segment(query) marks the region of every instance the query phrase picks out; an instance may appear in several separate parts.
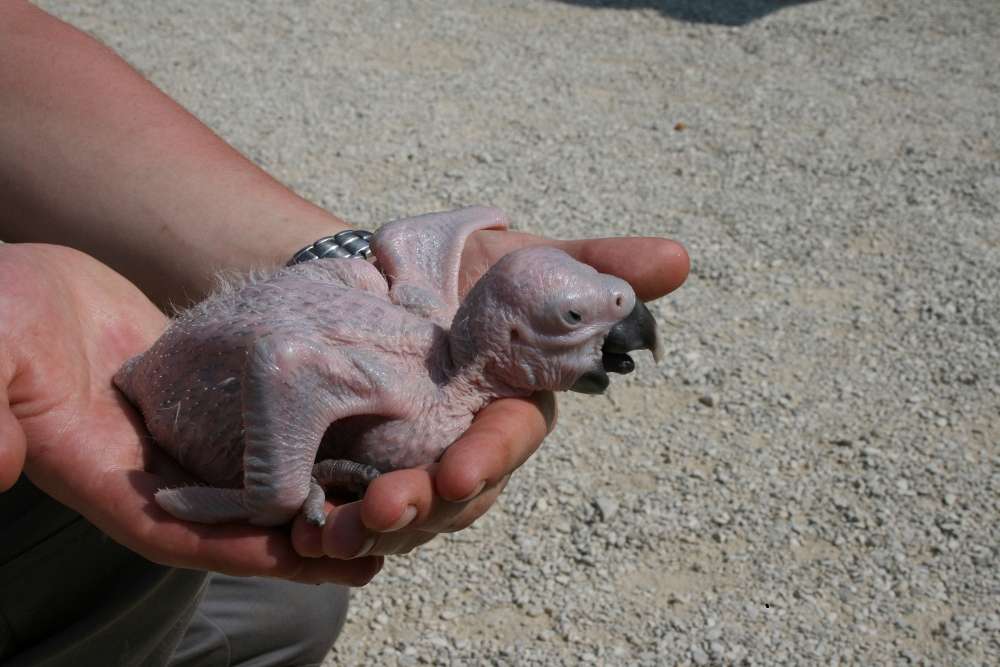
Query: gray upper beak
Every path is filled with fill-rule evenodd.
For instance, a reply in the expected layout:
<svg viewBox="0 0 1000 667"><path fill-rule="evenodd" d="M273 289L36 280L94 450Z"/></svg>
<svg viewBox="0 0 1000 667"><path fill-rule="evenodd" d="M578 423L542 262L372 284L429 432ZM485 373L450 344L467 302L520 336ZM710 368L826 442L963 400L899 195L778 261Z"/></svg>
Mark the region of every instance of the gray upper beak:
<svg viewBox="0 0 1000 667"><path fill-rule="evenodd" d="M662 349L655 321L648 309L642 302L637 300L631 313L611 328L602 348L602 367L586 372L570 389L582 393L595 394L602 393L610 383L607 372L628 373L635 369L634 363L627 353L641 349L649 349L657 362L662 358Z"/></svg>
<svg viewBox="0 0 1000 667"><path fill-rule="evenodd" d="M624 319L616 324L609 333L602 348L605 353L622 354L641 349L649 349L657 362L662 358L662 350L657 331L656 322L645 304L637 300L631 313Z"/></svg>

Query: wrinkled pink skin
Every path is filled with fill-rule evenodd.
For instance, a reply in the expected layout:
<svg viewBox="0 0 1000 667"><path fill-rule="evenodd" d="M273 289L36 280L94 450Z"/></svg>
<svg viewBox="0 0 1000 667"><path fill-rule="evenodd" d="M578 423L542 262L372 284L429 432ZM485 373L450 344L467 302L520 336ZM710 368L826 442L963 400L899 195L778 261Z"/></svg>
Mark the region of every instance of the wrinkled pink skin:
<svg viewBox="0 0 1000 667"><path fill-rule="evenodd" d="M314 462L330 459L364 463L384 472L433 462L469 425L475 413L494 398L569 388L583 373L601 365L601 345L611 327L630 313L636 301L629 284L578 262L560 250L540 247L523 249L503 257L478 281L456 312L458 264L466 236L477 229L504 227L502 215L491 209L468 209L391 223L377 233L373 246L389 281L372 265L360 260L318 260L280 270L273 276L216 294L180 316L149 351L127 362L114 381L143 414L151 434L184 468L210 485L160 490L156 502L177 517L202 522L245 520L263 526L290 521L307 503Z"/></svg>

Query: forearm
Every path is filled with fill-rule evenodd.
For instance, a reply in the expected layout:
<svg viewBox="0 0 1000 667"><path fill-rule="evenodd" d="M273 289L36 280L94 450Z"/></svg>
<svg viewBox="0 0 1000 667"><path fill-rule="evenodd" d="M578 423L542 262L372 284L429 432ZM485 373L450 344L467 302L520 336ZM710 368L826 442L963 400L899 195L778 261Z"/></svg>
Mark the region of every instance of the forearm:
<svg viewBox="0 0 1000 667"><path fill-rule="evenodd" d="M335 217L299 197L263 172L128 66L121 58L88 36L24 2L0 3L0 240L56 243L76 247L102 260L136 283L157 303L182 303L201 297L209 288L218 269L239 269L279 262L303 245L346 226Z"/></svg>

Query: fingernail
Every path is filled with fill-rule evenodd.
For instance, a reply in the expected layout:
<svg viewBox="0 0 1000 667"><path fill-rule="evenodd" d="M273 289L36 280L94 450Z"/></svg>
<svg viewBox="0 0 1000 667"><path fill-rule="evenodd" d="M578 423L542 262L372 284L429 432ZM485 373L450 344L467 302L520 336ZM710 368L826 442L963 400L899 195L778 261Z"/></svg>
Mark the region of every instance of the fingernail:
<svg viewBox="0 0 1000 667"><path fill-rule="evenodd" d="M363 557L368 555L373 548L375 544L376 538L373 536L367 539L364 543L361 548L357 553L350 557L350 559L354 559Z"/></svg>
<svg viewBox="0 0 1000 667"><path fill-rule="evenodd" d="M417 508L412 505L408 505L397 521L391 526L383 531L381 532L394 532L406 527L414 520L417 514Z"/></svg>
<svg viewBox="0 0 1000 667"><path fill-rule="evenodd" d="M477 487L474 492L463 498L453 501L459 503L463 502L467 502L471 500L477 496L482 492L486 485L486 481L484 479Z"/></svg>

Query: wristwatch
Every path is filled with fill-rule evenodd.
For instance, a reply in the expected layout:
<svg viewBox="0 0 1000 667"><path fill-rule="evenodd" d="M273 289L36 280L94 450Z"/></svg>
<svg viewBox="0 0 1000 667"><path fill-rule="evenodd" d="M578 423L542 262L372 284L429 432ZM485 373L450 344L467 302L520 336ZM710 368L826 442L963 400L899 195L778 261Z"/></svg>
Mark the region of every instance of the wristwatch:
<svg viewBox="0 0 1000 667"><path fill-rule="evenodd" d="M295 253L285 266L290 266L312 260L328 258L360 258L370 262L375 262L375 257L370 244L372 233L364 230L345 230L334 235L321 238Z"/></svg>

